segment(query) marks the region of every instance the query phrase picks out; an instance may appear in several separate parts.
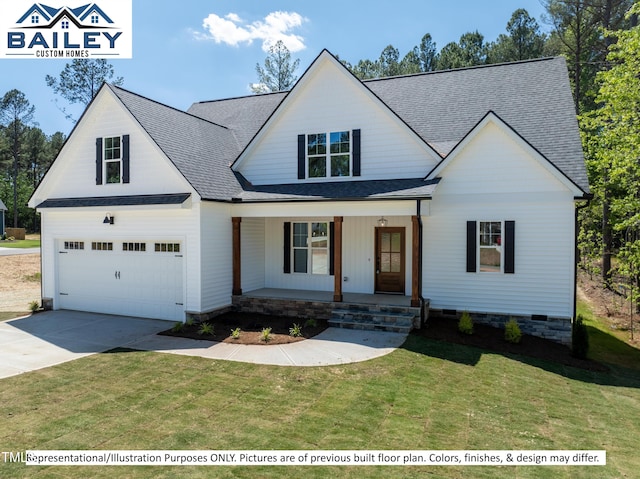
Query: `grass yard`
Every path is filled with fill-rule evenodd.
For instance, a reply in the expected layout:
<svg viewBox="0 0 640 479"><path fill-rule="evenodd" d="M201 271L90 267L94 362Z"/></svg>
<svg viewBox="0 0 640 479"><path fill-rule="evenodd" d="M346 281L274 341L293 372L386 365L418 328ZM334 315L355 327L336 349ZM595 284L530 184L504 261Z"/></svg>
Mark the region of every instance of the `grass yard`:
<svg viewBox="0 0 640 479"><path fill-rule="evenodd" d="M0 463L0 477L105 478L233 477L404 478L613 478L636 477L640 466L640 371L613 365L609 373L596 373L517 356L508 357L474 348L410 336L404 347L387 356L362 363L334 367L306 368L262 366L148 352L122 350L96 355L35 372L0 380L0 443L5 451L36 449L198 449L213 450L306 449L310 450L371 449L606 449L608 466L602 467L352 467L93 467L42 467Z"/></svg>
<svg viewBox="0 0 640 479"><path fill-rule="evenodd" d="M40 247L40 238L36 239L30 239L10 241L0 241L0 247L9 248L31 248Z"/></svg>

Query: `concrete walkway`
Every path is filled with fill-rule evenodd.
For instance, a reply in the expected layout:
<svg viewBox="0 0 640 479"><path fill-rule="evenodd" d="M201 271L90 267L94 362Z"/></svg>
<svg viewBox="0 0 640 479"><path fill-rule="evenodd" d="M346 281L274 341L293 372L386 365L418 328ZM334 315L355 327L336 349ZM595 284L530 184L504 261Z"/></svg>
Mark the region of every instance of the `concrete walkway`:
<svg viewBox="0 0 640 479"><path fill-rule="evenodd" d="M404 343L406 334L382 332L359 331L330 328L314 338L285 345L238 345L156 335L172 326L172 322L71 311L48 311L24 318L0 323L0 378L7 377L51 366L119 347L250 363L286 366L321 366L342 364L363 361L388 354Z"/></svg>
<svg viewBox="0 0 640 479"><path fill-rule="evenodd" d="M40 247L30 248L12 248L0 247L0 256L18 255L29 254L40 254L41 251Z"/></svg>

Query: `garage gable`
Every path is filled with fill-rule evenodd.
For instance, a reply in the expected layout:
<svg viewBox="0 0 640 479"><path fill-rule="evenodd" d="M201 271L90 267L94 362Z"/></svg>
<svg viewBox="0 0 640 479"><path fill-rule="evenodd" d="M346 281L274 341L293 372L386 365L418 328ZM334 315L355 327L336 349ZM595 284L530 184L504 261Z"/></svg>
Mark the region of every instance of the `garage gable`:
<svg viewBox="0 0 640 479"><path fill-rule="evenodd" d="M34 208L47 199L64 198L143 195L163 193L196 193L190 184L108 86L104 85L100 90L79 121L56 159L29 201L29 206Z"/></svg>

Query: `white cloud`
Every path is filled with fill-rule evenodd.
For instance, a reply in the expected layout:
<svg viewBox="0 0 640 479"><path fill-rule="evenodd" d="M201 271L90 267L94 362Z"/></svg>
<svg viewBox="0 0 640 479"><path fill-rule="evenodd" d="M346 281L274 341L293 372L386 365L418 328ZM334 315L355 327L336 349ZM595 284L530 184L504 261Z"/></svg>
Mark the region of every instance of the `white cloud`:
<svg viewBox="0 0 640 479"><path fill-rule="evenodd" d="M302 36L294 34L293 30L309 20L297 13L277 11L268 14L263 20L258 20L248 24L235 13L229 13L223 18L213 13L203 20L203 26L207 33L193 32L194 37L199 40L213 40L217 43L223 43L234 46L244 43L249 45L255 40L262 42L262 48L265 52L280 39L290 51L294 52L302 50L306 47Z"/></svg>

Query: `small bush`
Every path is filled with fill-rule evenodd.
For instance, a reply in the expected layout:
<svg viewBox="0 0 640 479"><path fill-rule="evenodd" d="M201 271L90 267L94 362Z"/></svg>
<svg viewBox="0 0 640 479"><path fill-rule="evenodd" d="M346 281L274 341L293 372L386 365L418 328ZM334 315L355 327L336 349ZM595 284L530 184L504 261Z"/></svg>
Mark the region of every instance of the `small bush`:
<svg viewBox="0 0 640 479"><path fill-rule="evenodd" d="M234 339L238 339L240 338L241 330L238 326L237 328L231 330L231 338Z"/></svg>
<svg viewBox="0 0 640 479"><path fill-rule="evenodd" d="M516 344L520 343L522 336L521 330L517 322L513 317L505 325L505 335L504 333L505 340L511 343Z"/></svg>
<svg viewBox="0 0 640 479"><path fill-rule="evenodd" d="M195 322L194 318L190 316L188 316L184 324L187 326L193 326Z"/></svg>
<svg viewBox="0 0 640 479"><path fill-rule="evenodd" d="M305 320L304 327L306 328L313 327L317 327L317 320L312 318Z"/></svg>
<svg viewBox="0 0 640 479"><path fill-rule="evenodd" d="M38 311L40 307L39 302L34 300L29 303L29 310L33 313L37 312Z"/></svg>
<svg viewBox="0 0 640 479"><path fill-rule="evenodd" d="M458 324L458 329L461 333L470 335L473 334L473 321L470 314L466 311L461 314Z"/></svg>
<svg viewBox="0 0 640 479"><path fill-rule="evenodd" d="M270 328L266 328L262 329L261 333L261 337L260 339L266 343L267 342L271 340L271 334L272 328L268 327Z"/></svg>
<svg viewBox="0 0 640 479"><path fill-rule="evenodd" d="M198 333L200 335L213 335L214 333L214 326L211 324L207 322L203 322L200 326Z"/></svg>
<svg viewBox="0 0 640 479"><path fill-rule="evenodd" d="M294 323L292 327L289 330L290 336L295 337L301 337L302 335L302 327L298 324Z"/></svg>
<svg viewBox="0 0 640 479"><path fill-rule="evenodd" d="M582 315L578 315L573 324L572 333L572 355L577 358L582 359L586 359L588 354L589 346L589 341L588 332L585 324Z"/></svg>
<svg viewBox="0 0 640 479"><path fill-rule="evenodd" d="M184 323L183 323L179 321L175 323L174 324L171 330L173 331L171 332L181 332L184 328Z"/></svg>

